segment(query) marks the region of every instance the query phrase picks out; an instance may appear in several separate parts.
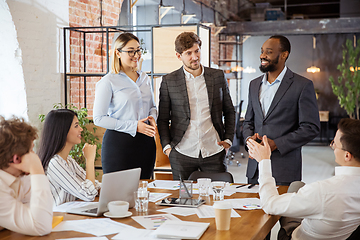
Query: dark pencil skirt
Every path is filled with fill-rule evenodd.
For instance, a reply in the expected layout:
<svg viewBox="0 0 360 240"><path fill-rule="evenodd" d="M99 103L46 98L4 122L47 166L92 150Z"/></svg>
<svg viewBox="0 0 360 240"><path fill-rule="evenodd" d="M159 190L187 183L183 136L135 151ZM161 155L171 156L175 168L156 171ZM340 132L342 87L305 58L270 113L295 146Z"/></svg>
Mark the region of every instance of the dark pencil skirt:
<svg viewBox="0 0 360 240"><path fill-rule="evenodd" d="M106 130L106 131L103 137L101 157L103 173L108 173L117 171L130 169L140 167L141 169L141 179L150 179L153 173L156 155L156 147L154 138L145 135L141 133L137 132L135 138L126 133L120 132L113 130Z"/></svg>

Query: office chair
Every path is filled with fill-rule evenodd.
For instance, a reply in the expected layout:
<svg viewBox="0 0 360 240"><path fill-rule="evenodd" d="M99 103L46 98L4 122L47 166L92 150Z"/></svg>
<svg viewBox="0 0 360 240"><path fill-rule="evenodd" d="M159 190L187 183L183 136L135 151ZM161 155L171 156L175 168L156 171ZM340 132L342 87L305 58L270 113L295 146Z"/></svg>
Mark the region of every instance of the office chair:
<svg viewBox="0 0 360 240"><path fill-rule="evenodd" d="M213 173L197 171L193 171L195 172L192 172L188 179L188 180L192 180L195 181L199 178L209 178L213 181L223 181L227 182L232 183L234 182L232 174L228 172Z"/></svg>
<svg viewBox="0 0 360 240"><path fill-rule="evenodd" d="M243 139L242 130L243 119L241 119L242 103L243 105L244 100L241 100L240 104L237 107L237 113L236 118L235 133L233 141L233 146L231 146L226 157L226 164L234 164L233 161L235 161L236 165L239 166L241 165L239 161L238 160L234 160L235 156L235 152L236 153L240 151L240 145L244 145ZM241 151L240 153L242 158L245 158L244 154Z"/></svg>

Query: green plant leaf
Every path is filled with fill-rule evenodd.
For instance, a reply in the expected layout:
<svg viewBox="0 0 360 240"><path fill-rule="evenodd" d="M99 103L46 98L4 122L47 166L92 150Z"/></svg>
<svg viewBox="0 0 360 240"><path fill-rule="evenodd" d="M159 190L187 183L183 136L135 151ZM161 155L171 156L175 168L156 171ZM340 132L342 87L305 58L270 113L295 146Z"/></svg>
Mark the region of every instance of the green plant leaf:
<svg viewBox="0 0 360 240"><path fill-rule="evenodd" d="M337 82L331 75L329 79L331 84L333 92L337 97L339 101L340 106L345 109L348 115L352 118L357 117L355 118L359 119L359 107L360 85L360 53L360 40L355 48L351 40L347 39L342 51L343 61L336 68L340 71L340 75L337 79ZM356 70L353 72L349 71L351 66Z"/></svg>

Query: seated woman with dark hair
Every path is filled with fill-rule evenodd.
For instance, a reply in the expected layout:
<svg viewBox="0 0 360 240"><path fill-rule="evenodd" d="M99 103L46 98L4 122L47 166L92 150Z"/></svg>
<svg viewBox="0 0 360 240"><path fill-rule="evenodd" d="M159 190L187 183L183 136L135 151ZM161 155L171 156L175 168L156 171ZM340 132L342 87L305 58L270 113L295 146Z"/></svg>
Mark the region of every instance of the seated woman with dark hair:
<svg viewBox="0 0 360 240"><path fill-rule="evenodd" d="M74 111L67 109L51 110L46 117L43 130L39 152L39 156L41 160L46 174L49 180L54 202L56 206L65 202L77 200L77 198L86 201L93 201L100 187L99 181L95 180L95 171L94 164L96 153L96 145L85 144L83 151L86 162L86 171L68 154L74 145L81 143L81 132L84 130L80 127L77 115Z"/></svg>

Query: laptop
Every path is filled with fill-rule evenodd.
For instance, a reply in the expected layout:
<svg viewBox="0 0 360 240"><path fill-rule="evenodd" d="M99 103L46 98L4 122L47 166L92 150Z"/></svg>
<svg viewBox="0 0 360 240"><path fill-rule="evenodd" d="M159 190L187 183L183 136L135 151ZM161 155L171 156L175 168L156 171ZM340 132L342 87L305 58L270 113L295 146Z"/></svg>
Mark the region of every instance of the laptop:
<svg viewBox="0 0 360 240"><path fill-rule="evenodd" d="M134 198L134 193L138 188L140 178L141 168L136 168L134 169L120 171L104 174L102 178L102 184L100 192L99 202L82 207L76 208L71 209L67 211L69 213L82 215L93 216L101 216L104 212L108 211L107 204L111 201L115 201L120 200L129 202L129 206L130 208L134 207L135 203Z"/></svg>

